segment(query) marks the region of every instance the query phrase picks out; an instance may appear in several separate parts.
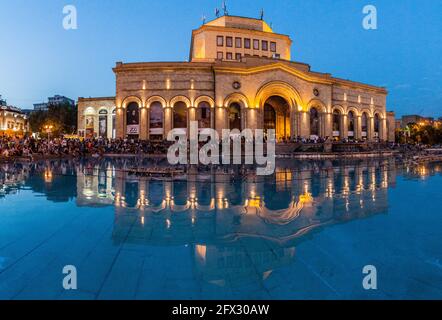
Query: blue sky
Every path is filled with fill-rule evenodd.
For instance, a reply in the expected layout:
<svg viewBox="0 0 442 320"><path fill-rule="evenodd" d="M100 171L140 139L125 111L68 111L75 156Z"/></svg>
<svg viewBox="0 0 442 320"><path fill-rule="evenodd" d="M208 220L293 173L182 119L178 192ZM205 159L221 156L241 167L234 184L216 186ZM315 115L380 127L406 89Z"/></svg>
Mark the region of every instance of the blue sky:
<svg viewBox="0 0 442 320"><path fill-rule="evenodd" d="M188 1L166 0L65 0L30 1L24 0L0 0L0 93L11 104L24 108L31 108L33 103L46 100L49 95L62 94L76 99L79 96L109 96L115 94L115 80L112 69L116 61L132 62L141 61L183 61L188 59L191 30L199 27L203 13L209 19L214 18L214 9L221 6L221 1L201 0ZM332 73L334 76L388 87L388 109L396 111L398 115L416 113L431 116L442 116L442 43L441 39L442 21L442 0L283 0L263 1L231 0L226 2L230 14L257 17L262 7L265 11L265 20L273 25L274 30L279 33L289 34L293 38L292 59L310 64L313 70ZM362 8L368 4L374 4L378 11L378 30L365 31L361 24L363 17ZM65 31L62 26L63 7L68 4L76 5L78 12L78 30Z"/></svg>

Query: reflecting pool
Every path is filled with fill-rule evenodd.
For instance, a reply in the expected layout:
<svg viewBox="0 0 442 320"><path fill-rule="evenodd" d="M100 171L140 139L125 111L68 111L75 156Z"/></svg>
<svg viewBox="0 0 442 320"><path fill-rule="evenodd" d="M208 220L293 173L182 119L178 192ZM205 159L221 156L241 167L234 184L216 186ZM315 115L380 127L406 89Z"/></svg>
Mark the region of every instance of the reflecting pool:
<svg viewBox="0 0 442 320"><path fill-rule="evenodd" d="M176 179L144 177L131 174L129 169L135 167L160 167L166 164L127 158L82 161L60 160L35 163L0 164L0 299L438 299L442 298L442 165L438 163L406 168L392 160L310 161L278 160L276 174L266 177L255 177L253 168L237 166L225 167L186 167L184 173ZM76 266L78 279L78 290L64 290L62 268L67 265ZM377 271L377 290L364 290L362 269L368 265L375 266Z"/></svg>

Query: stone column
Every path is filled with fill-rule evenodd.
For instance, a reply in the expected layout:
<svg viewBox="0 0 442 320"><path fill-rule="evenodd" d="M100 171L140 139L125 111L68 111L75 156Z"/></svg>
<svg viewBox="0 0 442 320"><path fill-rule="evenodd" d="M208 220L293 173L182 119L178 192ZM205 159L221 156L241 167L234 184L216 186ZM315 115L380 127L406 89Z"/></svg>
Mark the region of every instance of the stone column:
<svg viewBox="0 0 442 320"><path fill-rule="evenodd" d="M221 139L222 137L222 130L224 129L228 129L228 123L226 123L228 114L227 109L221 106L217 106L219 107L215 107L215 116L214 114L215 120L215 127L217 131L220 136Z"/></svg>
<svg viewBox="0 0 442 320"><path fill-rule="evenodd" d="M113 128L112 126L112 122L113 116L112 111L111 109L109 113L108 111L107 120L107 138L110 139L112 138L112 132Z"/></svg>
<svg viewBox="0 0 442 320"><path fill-rule="evenodd" d="M342 114L341 117L341 124L340 133L341 139L345 139L348 138L348 118L346 114Z"/></svg>
<svg viewBox="0 0 442 320"><path fill-rule="evenodd" d="M125 131L125 109L121 108L122 107L117 107L116 112L116 116L115 114L116 120L116 138L123 138L126 136Z"/></svg>
<svg viewBox="0 0 442 320"><path fill-rule="evenodd" d="M97 138L99 137L99 115L95 115L93 116L94 126L94 137Z"/></svg>
<svg viewBox="0 0 442 320"><path fill-rule="evenodd" d="M244 128L242 129L247 128L253 130L254 130L259 128L258 123L259 122L258 109L254 108L248 108L244 111L246 111L246 118L247 122Z"/></svg>
<svg viewBox="0 0 442 320"><path fill-rule="evenodd" d="M191 121L197 121L196 110L197 112L196 107L192 106L190 106L187 110L188 115L187 120L188 121L187 128L187 133L189 137L190 135L190 125Z"/></svg>
<svg viewBox="0 0 442 320"><path fill-rule="evenodd" d="M370 142L372 142L374 138L374 118L375 117L369 116L368 121L368 125L367 140Z"/></svg>
<svg viewBox="0 0 442 320"><path fill-rule="evenodd" d="M387 128L387 120L384 118L383 117L380 121L380 140L383 141L388 141L388 138L387 133L388 135Z"/></svg>
<svg viewBox="0 0 442 320"><path fill-rule="evenodd" d="M211 106L210 111L210 119L211 127L212 129L216 129L215 120L215 114L216 108L212 108Z"/></svg>
<svg viewBox="0 0 442 320"><path fill-rule="evenodd" d="M354 138L359 140L360 139L362 138L362 123L361 118L363 118L359 115L356 115L354 119L355 119L354 130Z"/></svg>
<svg viewBox="0 0 442 320"><path fill-rule="evenodd" d="M150 140L150 108L146 108L146 125L147 123L146 130L146 140Z"/></svg>
<svg viewBox="0 0 442 320"><path fill-rule="evenodd" d="M295 109L296 107L297 106L292 106L290 109L290 138L293 140L298 135L298 131L296 126L297 124L296 118L297 114Z"/></svg>
<svg viewBox="0 0 442 320"><path fill-rule="evenodd" d="M148 117L148 109L144 107L140 108L140 134L139 136L140 140L147 140L148 136L148 121L147 123Z"/></svg>
<svg viewBox="0 0 442 320"><path fill-rule="evenodd" d="M170 130L172 130L173 122L173 110L171 107L168 107L164 108L164 134L163 132L164 139L167 139L167 136Z"/></svg>
<svg viewBox="0 0 442 320"><path fill-rule="evenodd" d="M324 113L323 114L323 118L325 131L323 136L324 138L328 136L329 138L333 138L333 134L332 119L332 115L330 112L326 112Z"/></svg>
<svg viewBox="0 0 442 320"><path fill-rule="evenodd" d="M308 112L303 110L299 113L299 117L300 121L299 120L300 128L300 136L304 138L309 138L310 136L310 127L309 114Z"/></svg>

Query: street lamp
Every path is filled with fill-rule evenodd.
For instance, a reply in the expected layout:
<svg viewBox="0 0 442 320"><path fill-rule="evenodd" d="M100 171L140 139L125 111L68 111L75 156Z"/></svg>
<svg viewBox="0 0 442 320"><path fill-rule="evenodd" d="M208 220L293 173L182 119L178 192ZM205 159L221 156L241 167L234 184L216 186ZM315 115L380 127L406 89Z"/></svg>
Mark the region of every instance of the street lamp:
<svg viewBox="0 0 442 320"><path fill-rule="evenodd" d="M54 125L45 125L44 128L46 132L48 135L48 139L50 139L50 133L52 132L53 126Z"/></svg>

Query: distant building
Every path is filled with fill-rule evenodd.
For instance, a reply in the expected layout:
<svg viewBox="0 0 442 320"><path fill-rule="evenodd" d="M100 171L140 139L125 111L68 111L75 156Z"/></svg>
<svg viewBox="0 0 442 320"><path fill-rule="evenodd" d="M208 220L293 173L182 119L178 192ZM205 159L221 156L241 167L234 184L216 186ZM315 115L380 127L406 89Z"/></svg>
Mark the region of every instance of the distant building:
<svg viewBox="0 0 442 320"><path fill-rule="evenodd" d="M2 99L0 95L0 135L7 135L20 136L25 134L28 130L28 117L23 112L20 108L15 107L7 105L6 100Z"/></svg>
<svg viewBox="0 0 442 320"><path fill-rule="evenodd" d="M67 97L59 95L56 95L52 97L48 97L48 102L39 103L35 103L34 106L34 110L37 111L44 111L48 110L49 106L52 105L54 106L59 105L68 104L72 106L76 105L75 104L75 101Z"/></svg>
<svg viewBox="0 0 442 320"><path fill-rule="evenodd" d="M435 121L433 117L425 117L418 115L403 115L401 119L401 128L404 128L411 124L419 124L430 125L434 125Z"/></svg>

